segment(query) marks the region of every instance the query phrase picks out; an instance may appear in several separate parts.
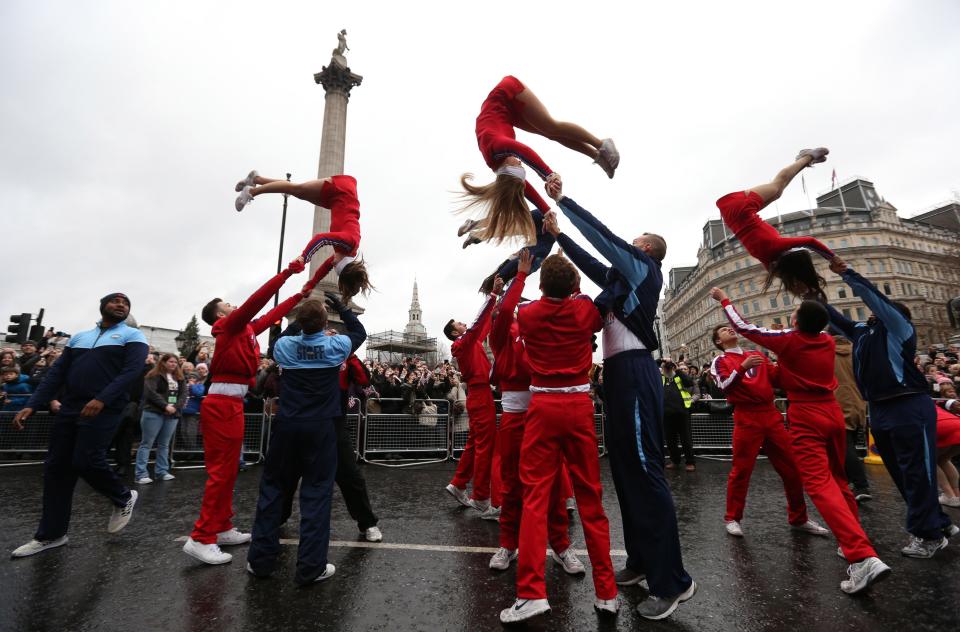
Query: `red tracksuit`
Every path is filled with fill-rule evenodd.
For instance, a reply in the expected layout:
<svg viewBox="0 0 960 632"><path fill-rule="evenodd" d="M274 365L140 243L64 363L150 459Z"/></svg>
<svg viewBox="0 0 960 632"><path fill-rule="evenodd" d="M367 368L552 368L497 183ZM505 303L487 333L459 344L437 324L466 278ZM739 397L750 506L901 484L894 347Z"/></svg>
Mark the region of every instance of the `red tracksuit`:
<svg viewBox="0 0 960 632"><path fill-rule="evenodd" d="M798 237L792 238L782 237L774 227L760 218L758 214L763 206L763 199L755 192L736 191L723 196L716 202L724 222L740 241L749 254L759 260L766 268L781 255L788 250L801 247L808 248L829 259L835 254L821 242L811 237Z"/></svg>
<svg viewBox="0 0 960 632"><path fill-rule="evenodd" d="M309 261L320 248L329 244L345 256L356 257L361 238L360 223L360 209L355 178L348 175L336 175L322 185L320 200L314 201L317 205L330 209L331 215L329 232L316 234L307 245L302 254L305 261Z"/></svg>
<svg viewBox="0 0 960 632"><path fill-rule="evenodd" d="M809 334L790 329L768 330L745 321L728 300L723 300L723 307L727 317L736 331L748 339L777 353L779 362L779 381L789 397L788 419L795 459L805 490L834 534L848 562L854 563L877 555L859 522L857 504L848 486L845 470L846 443L844 418L833 392L837 386L834 370L835 346L833 338L825 333Z"/></svg>
<svg viewBox="0 0 960 632"><path fill-rule="evenodd" d="M532 149L516 140L515 128L523 124L522 110L525 105L516 98L526 87L512 75L503 78L489 94L482 104L480 113L476 120L476 133L478 145L486 163L491 169L496 170L506 156L515 156L532 169L544 180L554 172ZM527 180L525 186L525 197L538 209L545 213L549 210L549 206Z"/></svg>
<svg viewBox="0 0 960 632"><path fill-rule="evenodd" d="M200 421L204 445L204 457L208 478L206 483L199 516L190 538L203 544L216 544L218 533L231 529L233 513L232 500L242 446L244 429L243 398L209 393L201 403ZM256 336L284 317L304 297L298 292L256 320L252 319L293 273L287 269L271 279L231 313L215 322L211 329L216 341L216 350L210 367L212 383L244 384L252 387L260 359L260 349Z"/></svg>
<svg viewBox="0 0 960 632"><path fill-rule="evenodd" d="M526 419L520 459L520 478L524 486L517 579L517 599L546 599L544 552L547 528L547 513L554 482L565 458L571 476L591 564L596 597L613 600L617 593L610 553L609 524L603 509L598 455L593 419L594 411L589 392L589 370L592 365L591 336L603 327L602 317L590 298L584 295L560 299L543 298L520 307L517 319L531 375L531 400Z"/></svg>
<svg viewBox="0 0 960 632"><path fill-rule="evenodd" d="M491 499L491 473L496 441L496 411L492 391L489 384L490 364L482 344L490 328L490 316L496 303L496 295L490 294L477 318L468 330L451 344L451 353L457 361L462 378L467 387L466 408L469 420L469 430L467 442L459 464L451 483L462 490L472 478L473 482L472 499L480 501Z"/></svg>
<svg viewBox="0 0 960 632"><path fill-rule="evenodd" d="M728 401L734 405L733 460L728 480L725 522L742 520L750 478L762 446L772 465L782 479L788 504L788 522L793 525L803 525L808 519L803 493L802 481L791 453L790 438L784 426L781 414L775 407L771 373L776 372L776 365L770 363L764 355L755 351L744 351L739 348L726 350L712 361L711 370L718 384L723 390ZM760 356L764 363L744 370L741 365L749 356Z"/></svg>
<svg viewBox="0 0 960 632"><path fill-rule="evenodd" d="M502 497L499 530L500 547L515 551L518 546L522 506L523 488L519 478L520 452L523 440L526 409L509 410L511 393L529 397L530 374L514 313L522 293L527 273L519 272L499 306L497 316L492 326L489 340L495 359L490 380L500 386L503 410L498 433L498 441L501 463ZM558 553L564 552L570 545L568 531L569 518L566 512L566 500L570 495L567 469L563 464L561 473L554 482L549 504L550 512L547 523L549 546Z"/></svg>

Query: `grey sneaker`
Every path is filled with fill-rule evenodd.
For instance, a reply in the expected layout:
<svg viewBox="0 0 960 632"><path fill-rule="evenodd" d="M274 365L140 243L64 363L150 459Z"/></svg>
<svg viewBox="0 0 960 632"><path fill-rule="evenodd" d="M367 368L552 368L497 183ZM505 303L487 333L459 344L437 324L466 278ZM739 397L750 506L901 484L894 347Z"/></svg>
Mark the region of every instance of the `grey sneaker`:
<svg viewBox="0 0 960 632"><path fill-rule="evenodd" d="M488 506L481 514L481 519L493 521L499 521L501 510L499 507Z"/></svg>
<svg viewBox="0 0 960 632"><path fill-rule="evenodd" d="M466 219L461 225L458 229L457 235L460 237L469 232L478 224L478 220Z"/></svg>
<svg viewBox="0 0 960 632"><path fill-rule="evenodd" d="M457 487L451 483L446 486L445 490L450 494L463 506L470 507L470 501L465 488L463 489Z"/></svg>
<svg viewBox="0 0 960 632"><path fill-rule="evenodd" d="M240 212L244 209L246 205L253 201L253 197L251 193L250 194L251 188L250 186L245 186L242 190L240 194L235 201L235 207L238 212Z"/></svg>
<svg viewBox="0 0 960 632"><path fill-rule="evenodd" d="M738 537L743 537L744 534L741 526L738 521L728 521L725 526L727 533L733 536Z"/></svg>
<svg viewBox="0 0 960 632"><path fill-rule="evenodd" d="M482 240L471 233L464 241L461 248L465 249L472 245L479 244Z"/></svg>
<svg viewBox="0 0 960 632"><path fill-rule="evenodd" d="M489 509L491 508L490 501L488 500L478 500L471 498L468 501L467 506L472 508L483 514Z"/></svg>
<svg viewBox="0 0 960 632"><path fill-rule="evenodd" d="M670 598L663 598L651 595L637 606L637 611L642 617L652 620L658 620L663 619L671 615L676 609L678 605L692 598L697 590L697 585L695 581L692 581L690 586L687 590L680 594Z"/></svg>
<svg viewBox="0 0 960 632"><path fill-rule="evenodd" d="M792 529L813 535L822 536L829 536L830 531L813 520L809 520L800 525L792 525Z"/></svg>
<svg viewBox="0 0 960 632"><path fill-rule="evenodd" d="M551 549L550 554L554 561L561 565L563 569L567 574L574 575L585 574L586 570L584 564L576 555L572 548L568 548L559 555Z"/></svg>
<svg viewBox="0 0 960 632"><path fill-rule="evenodd" d="M619 164L619 153L616 148L612 139L607 138L603 140L595 161L604 171L611 180Z"/></svg>
<svg viewBox="0 0 960 632"><path fill-rule="evenodd" d="M547 599L517 599L512 606L502 610L500 614L500 619L502 623L508 624L521 622L543 614L549 613L551 609Z"/></svg>
<svg viewBox="0 0 960 632"><path fill-rule="evenodd" d="M901 554L908 557L925 559L933 557L937 551L944 548L949 544L946 536L939 539L923 539L915 536L911 536L906 546L901 549Z"/></svg>
<svg viewBox="0 0 960 632"><path fill-rule="evenodd" d="M955 524L950 524L942 530L945 537L950 538L955 536L960 533L960 528Z"/></svg>
<svg viewBox="0 0 960 632"><path fill-rule="evenodd" d="M825 162L826 157L829 153L829 149L824 147L818 147L820 148L804 149L799 152L795 160L799 160L805 156L811 156L812 160L809 166L820 163Z"/></svg>
<svg viewBox="0 0 960 632"><path fill-rule="evenodd" d="M12 551L11 558L21 558L34 555L48 549L59 547L65 545L68 541L68 537L65 535L57 539L46 541L39 541L34 539Z"/></svg>
<svg viewBox="0 0 960 632"><path fill-rule="evenodd" d="M615 573L615 583L619 586L631 586L639 584L646 579L646 574L638 573L629 568L626 567Z"/></svg>
<svg viewBox="0 0 960 632"><path fill-rule="evenodd" d="M255 179L258 175L258 172L255 170L251 170L244 180L238 182L235 187L235 192L241 192L244 188L249 186L251 187L256 185Z"/></svg>
<svg viewBox="0 0 960 632"><path fill-rule="evenodd" d="M620 609L620 605L619 595L611 599L606 600L598 598L595 598L594 607L599 613L616 615Z"/></svg>
<svg viewBox="0 0 960 632"><path fill-rule="evenodd" d="M871 584L883 579L890 573L891 568L875 557L868 557L860 562L849 565L847 572L849 577L848 579L841 582L840 587L842 591L848 594L855 594L865 589Z"/></svg>
<svg viewBox="0 0 960 632"><path fill-rule="evenodd" d="M131 496L124 507L114 507L109 521L107 531L110 533L116 533L122 530L128 523L132 516L133 510L138 498L138 492L135 490L131 490Z"/></svg>
<svg viewBox="0 0 960 632"><path fill-rule="evenodd" d="M501 547L500 547L491 558L488 565L490 569L497 570L507 570L509 567L511 562L517 559L518 554L516 550L511 550Z"/></svg>
<svg viewBox="0 0 960 632"><path fill-rule="evenodd" d="M371 542L380 542L384 539L381 531L378 526L374 526L364 530L362 533L366 541Z"/></svg>

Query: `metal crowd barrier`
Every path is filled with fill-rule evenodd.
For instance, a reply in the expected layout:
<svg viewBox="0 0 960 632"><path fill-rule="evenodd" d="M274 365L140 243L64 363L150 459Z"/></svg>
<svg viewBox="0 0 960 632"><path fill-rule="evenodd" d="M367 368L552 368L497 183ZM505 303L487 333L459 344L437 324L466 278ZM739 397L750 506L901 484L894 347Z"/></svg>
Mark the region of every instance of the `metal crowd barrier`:
<svg viewBox="0 0 960 632"><path fill-rule="evenodd" d="M401 412L402 399L369 399L362 411L347 416L347 429L358 460L374 464L400 466L457 460L465 447L469 429L469 419L466 412L455 415L449 414L450 406L448 400L417 400L418 404L437 405L437 413L412 414ZM12 428L13 412L0 412L0 460L9 461L37 460L44 458L55 415L39 411L31 416L22 432ZM694 404L691 415L691 426L694 448L699 452L719 452L728 454L731 450L734 422L725 400L702 400ZM202 434L192 420L181 419L172 445L172 459L180 467L201 464L203 459ZM245 414L243 452L248 462L261 461L266 454L273 418L267 413ZM603 457L607 452L605 438L605 415L601 407L595 415L598 452ZM866 439L862 431L858 434L857 447L861 450L865 449ZM786 408L785 400L776 400L781 412Z"/></svg>

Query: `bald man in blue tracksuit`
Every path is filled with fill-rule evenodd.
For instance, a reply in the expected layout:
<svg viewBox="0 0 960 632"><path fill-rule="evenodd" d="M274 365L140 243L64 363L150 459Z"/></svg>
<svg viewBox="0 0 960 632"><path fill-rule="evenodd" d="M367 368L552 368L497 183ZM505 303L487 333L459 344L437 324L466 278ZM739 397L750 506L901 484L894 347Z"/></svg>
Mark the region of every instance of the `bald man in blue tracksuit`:
<svg viewBox="0 0 960 632"><path fill-rule="evenodd" d="M864 323L853 322L828 305L831 325L854 343L853 360L857 383L863 398L869 403L870 427L878 452L907 505L906 529L912 536L901 552L907 557L928 558L947 545L946 537L958 532L939 504L936 471L936 413L926 380L915 364L917 337L908 308L891 300L866 279L847 266L842 260L836 259L831 266L871 310L873 315Z"/></svg>
<svg viewBox="0 0 960 632"><path fill-rule="evenodd" d="M269 576L275 569L280 550L279 533L283 520L285 489L295 489L300 478L300 539L295 581L302 585L327 579L335 573L335 567L327 562L330 528L331 495L337 467L337 438L334 419L342 414L339 383L340 366L366 339L366 331L353 312L331 294L327 294L327 305L338 312L347 332L346 336L325 334L326 314L319 300L307 300L300 304L298 318L303 333L280 337L274 345L274 359L281 368L280 408L272 432L264 468L248 560L248 571L257 576Z"/></svg>
<svg viewBox="0 0 960 632"><path fill-rule="evenodd" d="M623 522L625 543L628 556L625 568L616 575L618 585L632 585L647 580L651 596L638 606L638 612L648 619L661 619L670 615L679 604L693 596L697 585L683 568L675 508L670 490L664 478L663 433L663 390L661 374L650 352L659 347L653 328L662 281L661 264L667 246L660 236L645 234L630 244L614 234L590 213L562 194L560 187L554 184L546 188L567 218L611 265L601 263L561 232L552 213L545 221L546 230L555 236L558 244L579 269L602 289L595 302L604 319L603 340L607 449Z"/></svg>

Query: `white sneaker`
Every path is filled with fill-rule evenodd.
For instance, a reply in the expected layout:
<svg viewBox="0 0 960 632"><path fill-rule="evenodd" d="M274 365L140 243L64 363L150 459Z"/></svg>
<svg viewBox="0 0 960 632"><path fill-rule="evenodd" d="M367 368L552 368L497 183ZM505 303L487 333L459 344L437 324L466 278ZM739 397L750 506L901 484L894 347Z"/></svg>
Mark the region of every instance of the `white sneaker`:
<svg viewBox="0 0 960 632"><path fill-rule="evenodd" d="M363 531L363 534L367 542L378 542L382 541L383 537L381 530L377 526L373 526Z"/></svg>
<svg viewBox="0 0 960 632"><path fill-rule="evenodd" d="M252 187L256 185L255 179L258 175L258 172L255 170L251 170L245 179L238 182L235 187L235 192L241 192L244 188L248 186Z"/></svg>
<svg viewBox="0 0 960 632"><path fill-rule="evenodd" d="M108 533L116 533L122 530L128 523L132 517L133 509L137 501L138 493L136 490L131 490L131 496L124 507L114 507L111 516L109 520L107 529Z"/></svg>
<svg viewBox="0 0 960 632"><path fill-rule="evenodd" d="M476 510L482 514L487 511L490 507L490 500L476 500L471 497L468 501L468 506Z"/></svg>
<svg viewBox="0 0 960 632"><path fill-rule="evenodd" d="M809 166L820 163L825 162L826 157L829 153L829 149L822 147L809 149L804 149L799 152L794 160L799 160L805 156L811 156L813 159Z"/></svg>
<svg viewBox="0 0 960 632"><path fill-rule="evenodd" d="M502 510L498 507L494 507L490 506L482 512L480 517L485 520L498 521Z"/></svg>
<svg viewBox="0 0 960 632"><path fill-rule="evenodd" d="M491 558L488 567L494 570L507 570L509 567L511 562L517 559L518 555L517 551L500 547Z"/></svg>
<svg viewBox="0 0 960 632"><path fill-rule="evenodd" d="M202 562L212 565L218 565L227 563L232 560L232 555L228 553L222 552L217 544L203 544L192 539L188 538L182 549L184 553Z"/></svg>
<svg viewBox="0 0 960 632"><path fill-rule="evenodd" d="M334 575L336 571L336 566L328 562L324 572L313 580L313 583L318 583L326 580L330 578Z"/></svg>
<svg viewBox="0 0 960 632"><path fill-rule="evenodd" d="M154 480L148 477L142 477L142 478L135 480L136 484L144 485L147 484L151 484Z"/></svg>
<svg viewBox="0 0 960 632"><path fill-rule="evenodd" d="M65 535L54 540L44 541L39 541L34 539L12 551L11 558L21 558L31 556L45 550L62 546L68 542L68 537Z"/></svg>
<svg viewBox="0 0 960 632"><path fill-rule="evenodd" d="M227 546L238 545L247 543L251 540L252 536L250 533L243 533L235 528L230 528L232 529L217 534L217 546Z"/></svg>
<svg viewBox="0 0 960 632"><path fill-rule="evenodd" d="M563 569L567 574L574 575L585 574L586 570L584 564L576 555L572 548L568 548L562 553L558 554L551 549L550 554L554 561L561 565Z"/></svg>
<svg viewBox="0 0 960 632"><path fill-rule="evenodd" d="M954 496L947 496L944 494L939 495L939 504L950 507L960 507L960 497Z"/></svg>
<svg viewBox="0 0 960 632"><path fill-rule="evenodd" d="M566 499L566 510L568 515L572 515L577 509L575 498L571 497L571 498Z"/></svg>
<svg viewBox="0 0 960 632"><path fill-rule="evenodd" d="M620 158L619 153L615 146L613 140L608 138L603 140L596 159L595 163L600 165L609 178L614 178L614 173L618 166Z"/></svg>
<svg viewBox="0 0 960 632"><path fill-rule="evenodd" d="M875 557L868 557L860 562L849 565L847 572L850 579L844 580L839 584L842 591L848 594L854 594L866 589L869 585L878 581L884 578L890 573L891 569L879 559Z"/></svg>
<svg viewBox="0 0 960 632"><path fill-rule="evenodd" d="M544 614L549 613L551 609L547 599L517 599L512 606L502 610L500 614L500 621L503 623L516 623L528 620L534 617Z"/></svg>
<svg viewBox="0 0 960 632"><path fill-rule="evenodd" d="M738 521L730 521L726 522L725 526L727 533L733 536L738 537L743 537L744 535L741 525Z"/></svg>
<svg viewBox="0 0 960 632"><path fill-rule="evenodd" d="M449 493L462 505L467 507L471 507L470 500L466 493L466 488L461 489L452 484L448 484L445 489Z"/></svg>
<svg viewBox="0 0 960 632"><path fill-rule="evenodd" d="M823 536L828 536L831 531L812 520L809 520L801 525L792 525L793 530L804 532L812 535Z"/></svg>
<svg viewBox="0 0 960 632"><path fill-rule="evenodd" d="M596 598L594 604L594 608L598 611L604 613L617 614L620 608L620 603L619 596L607 600Z"/></svg>
<svg viewBox="0 0 960 632"><path fill-rule="evenodd" d="M242 211L249 203L253 201L253 197L250 192L252 187L246 185L242 190L240 194L235 201L235 207L238 212Z"/></svg>
<svg viewBox="0 0 960 632"><path fill-rule="evenodd" d="M165 473L161 478L162 481L170 481L175 479L177 477L169 473Z"/></svg>

